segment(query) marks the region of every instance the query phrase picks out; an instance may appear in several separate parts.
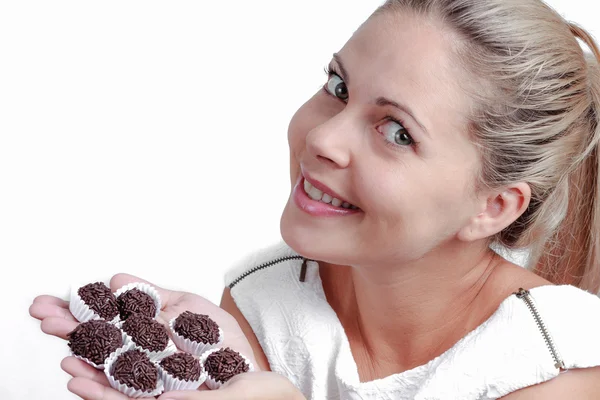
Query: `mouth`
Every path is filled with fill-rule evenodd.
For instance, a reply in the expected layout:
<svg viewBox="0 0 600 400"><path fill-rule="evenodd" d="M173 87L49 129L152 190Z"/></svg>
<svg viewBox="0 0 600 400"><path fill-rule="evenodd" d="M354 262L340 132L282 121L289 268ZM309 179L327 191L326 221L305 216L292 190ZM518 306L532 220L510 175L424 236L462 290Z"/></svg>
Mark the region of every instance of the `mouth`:
<svg viewBox="0 0 600 400"><path fill-rule="evenodd" d="M346 201L324 191L319 189L316 187L303 176L303 182L302 186L304 191L312 200L321 202L339 208L355 210L359 210L361 209L352 204Z"/></svg>

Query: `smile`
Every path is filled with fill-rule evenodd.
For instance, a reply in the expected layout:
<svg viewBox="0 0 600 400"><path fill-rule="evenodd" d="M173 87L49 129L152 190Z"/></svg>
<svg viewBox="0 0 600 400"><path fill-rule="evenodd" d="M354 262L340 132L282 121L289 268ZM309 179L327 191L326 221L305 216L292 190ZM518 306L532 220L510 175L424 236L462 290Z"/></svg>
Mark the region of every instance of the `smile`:
<svg viewBox="0 0 600 400"><path fill-rule="evenodd" d="M348 209L357 209L359 208L347 202L334 197L333 196L318 189L311 184L308 180L304 179L303 187L306 194L313 200L322 202L328 204L330 204L336 207L340 207Z"/></svg>

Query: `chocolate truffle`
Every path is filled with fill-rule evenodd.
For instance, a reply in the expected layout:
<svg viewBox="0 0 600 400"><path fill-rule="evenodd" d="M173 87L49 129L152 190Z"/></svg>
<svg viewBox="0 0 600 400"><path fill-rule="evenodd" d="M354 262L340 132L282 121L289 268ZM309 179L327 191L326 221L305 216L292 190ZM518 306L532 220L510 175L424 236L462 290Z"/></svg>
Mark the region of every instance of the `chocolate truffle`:
<svg viewBox="0 0 600 400"><path fill-rule="evenodd" d="M130 315L139 313L152 318L155 318L157 309L154 299L148 294L143 292L135 288L120 294L117 298L117 303L121 319L123 320L127 319Z"/></svg>
<svg viewBox="0 0 600 400"><path fill-rule="evenodd" d="M145 353L139 350L134 349L125 352L117 357L111 367L109 372L113 378L122 384L143 392L150 392L156 389L158 381L158 368L153 364Z"/></svg>
<svg viewBox="0 0 600 400"><path fill-rule="evenodd" d="M119 313L116 298L108 287L103 282L97 282L95 283L91 283L78 289L78 294L84 303L93 311L103 319L110 321L114 319Z"/></svg>
<svg viewBox="0 0 600 400"><path fill-rule="evenodd" d="M166 327L152 318L141 314L133 314L123 322L122 329L126 333L132 338L136 345L153 352L164 351L168 344L169 339Z"/></svg>
<svg viewBox="0 0 600 400"><path fill-rule="evenodd" d="M92 320L79 325L71 332L67 336L69 340L68 344L73 354L81 357L87 359L97 365L102 365L108 356L123 344L121 331L115 326L107 322L100 320Z"/></svg>
<svg viewBox="0 0 600 400"><path fill-rule="evenodd" d="M200 343L215 344L219 341L219 326L211 319L206 315L193 313L189 311L186 311L177 317L173 325L173 330L184 338Z"/></svg>
<svg viewBox="0 0 600 400"><path fill-rule="evenodd" d="M160 366L169 374L181 380L188 381L194 381L199 379L202 372L202 368L199 360L187 353L176 353L167 357L160 361Z"/></svg>
<svg viewBox="0 0 600 400"><path fill-rule="evenodd" d="M225 383L234 376L249 371L249 367L245 359L237 352L229 348L224 348L216 351L208 356L204 364L204 367L211 378L218 382Z"/></svg>

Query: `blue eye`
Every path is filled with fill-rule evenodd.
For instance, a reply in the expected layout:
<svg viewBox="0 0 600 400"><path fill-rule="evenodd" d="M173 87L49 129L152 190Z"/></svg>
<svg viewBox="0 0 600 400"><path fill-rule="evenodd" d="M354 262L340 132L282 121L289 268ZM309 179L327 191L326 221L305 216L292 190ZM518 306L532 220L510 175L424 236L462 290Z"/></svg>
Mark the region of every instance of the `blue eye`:
<svg viewBox="0 0 600 400"><path fill-rule="evenodd" d="M411 136L401 123L392 119L388 119L382 126L382 131L380 131L388 142L401 146L409 146L415 144L415 143Z"/></svg>
<svg viewBox="0 0 600 400"><path fill-rule="evenodd" d="M344 101L348 100L348 90L344 81L336 74L332 73L329 77L325 87L329 93L338 98Z"/></svg>

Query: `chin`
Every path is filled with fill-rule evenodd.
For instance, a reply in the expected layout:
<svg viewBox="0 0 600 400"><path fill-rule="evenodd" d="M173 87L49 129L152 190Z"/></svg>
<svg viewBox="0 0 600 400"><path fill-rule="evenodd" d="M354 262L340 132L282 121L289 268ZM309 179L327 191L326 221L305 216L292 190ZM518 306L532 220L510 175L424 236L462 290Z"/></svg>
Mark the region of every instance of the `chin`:
<svg viewBox="0 0 600 400"><path fill-rule="evenodd" d="M305 226L295 220L293 210L290 210L290 205L288 204L285 209L280 220L280 233L283 240L290 248L300 255L309 259L335 264L339 264L344 265L350 261L347 257L351 252L351 246L345 245L340 247L341 244L339 240L331 240L329 236L322 232L315 231L315 226Z"/></svg>
<svg viewBox="0 0 600 400"><path fill-rule="evenodd" d="M293 215L292 205L289 203L293 200L290 199L283 211L280 221L280 233L283 240L292 250L301 255L308 258L312 258L310 254L311 253L310 249L313 247L311 242L309 230L299 227Z"/></svg>

